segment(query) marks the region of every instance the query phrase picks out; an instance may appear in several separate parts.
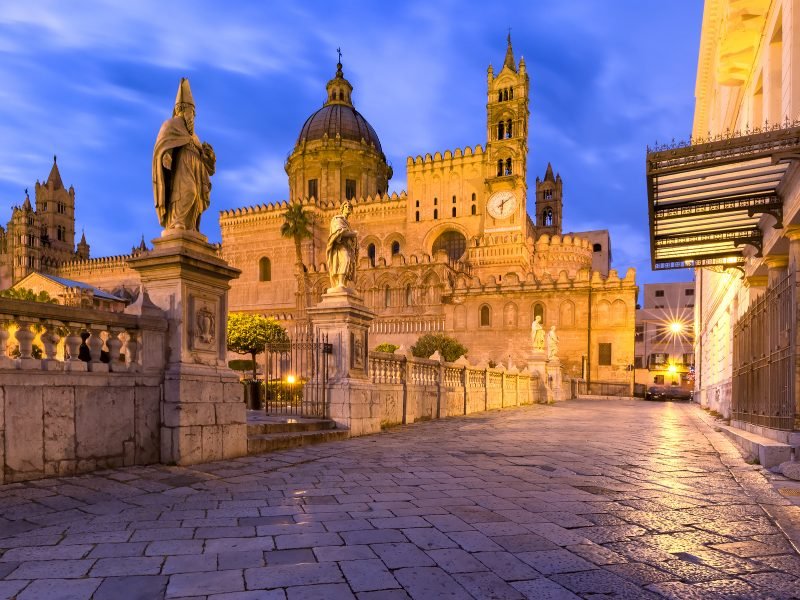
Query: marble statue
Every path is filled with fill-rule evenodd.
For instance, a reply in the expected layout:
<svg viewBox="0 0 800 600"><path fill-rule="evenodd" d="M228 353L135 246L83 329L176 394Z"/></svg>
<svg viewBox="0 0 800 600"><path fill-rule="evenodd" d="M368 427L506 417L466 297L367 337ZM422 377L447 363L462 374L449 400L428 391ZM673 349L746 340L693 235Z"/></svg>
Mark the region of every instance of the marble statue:
<svg viewBox="0 0 800 600"><path fill-rule="evenodd" d="M331 288L338 288L349 287L355 284L359 248L358 243L357 232L351 229L347 219L352 211L352 205L348 200L342 204L340 213L332 218L330 226L330 232L326 250L327 266L330 278Z"/></svg>
<svg viewBox="0 0 800 600"><path fill-rule="evenodd" d="M200 216L209 207L211 186L210 177L214 174L216 158L212 146L205 142L201 142L194 129L195 107L188 79L181 78L172 117L161 125L154 148L152 170L155 205L160 224L166 230L178 230L199 231Z"/></svg>
<svg viewBox="0 0 800 600"><path fill-rule="evenodd" d="M544 351L545 345L545 339L544 330L541 321L541 316L537 315L532 322L531 331L531 338L534 351Z"/></svg>
<svg viewBox="0 0 800 600"><path fill-rule="evenodd" d="M557 334L555 325L552 325L547 335L547 350L548 360L558 359L558 344L559 342Z"/></svg>

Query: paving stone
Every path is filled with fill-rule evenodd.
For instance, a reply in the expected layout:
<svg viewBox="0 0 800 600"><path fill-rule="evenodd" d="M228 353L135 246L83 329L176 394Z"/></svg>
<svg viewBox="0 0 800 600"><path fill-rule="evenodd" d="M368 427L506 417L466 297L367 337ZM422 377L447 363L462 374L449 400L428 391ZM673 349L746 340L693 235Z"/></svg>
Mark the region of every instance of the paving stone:
<svg viewBox="0 0 800 600"><path fill-rule="evenodd" d="M507 552L480 552L472 555L479 560L494 573L506 581L513 581L533 579L540 577L540 573L520 560L512 554Z"/></svg>
<svg viewBox="0 0 800 600"><path fill-rule="evenodd" d="M389 543L406 542L407 538L399 531L390 529L382 530L377 530L374 529L370 530L350 531L342 532L340 535L347 545L357 545L381 543Z"/></svg>
<svg viewBox="0 0 800 600"><path fill-rule="evenodd" d="M91 571L91 575L99 577L136 575L152 575L159 574L164 558L160 556L158 557L126 557L106 558L98 559L95 563Z"/></svg>
<svg viewBox="0 0 800 600"><path fill-rule="evenodd" d="M579 600L580 597L553 581L543 578L539 578L533 580L512 582L511 586L523 594L526 599L533 600Z"/></svg>
<svg viewBox="0 0 800 600"><path fill-rule="evenodd" d="M410 598L404 590L381 590L383 591L363 592L357 594L358 600L410 600Z"/></svg>
<svg viewBox="0 0 800 600"><path fill-rule="evenodd" d="M437 565L449 573L460 573L484 571L488 569L484 564L465 551L457 548L449 548L447 549L439 549L426 551L428 555L433 558Z"/></svg>
<svg viewBox="0 0 800 600"><path fill-rule="evenodd" d="M165 540L161 541L155 541L148 544L144 554L150 556L173 555L198 554L203 552L204 543L203 540Z"/></svg>
<svg viewBox="0 0 800 600"><path fill-rule="evenodd" d="M167 575L178 573L213 571L217 569L217 555L213 554L192 554L188 555L167 556L161 571L162 574Z"/></svg>
<svg viewBox="0 0 800 600"><path fill-rule="evenodd" d="M345 561L338 564L344 574L351 589L355 592L372 591L399 588L399 584L387 569L383 562L377 559L370 559L366 560L359 560Z"/></svg>
<svg viewBox="0 0 800 600"><path fill-rule="evenodd" d="M93 596L93 600L152 600L156 598L162 598L165 592L168 580L167 576L127 576L125 577L108 577L104 579Z"/></svg>
<svg viewBox="0 0 800 600"><path fill-rule="evenodd" d="M19 600L89 600L101 581L100 579L40 579L30 583L15 599Z"/></svg>
<svg viewBox="0 0 800 600"><path fill-rule="evenodd" d="M29 580L9 580L7 581L0 581L0 598L5 600L8 599L16 598L17 593L30 584Z"/></svg>
<svg viewBox="0 0 800 600"><path fill-rule="evenodd" d="M353 545L351 546L342 546L320 547L313 549L314 554L319 562L359 560L377 558L377 556L368 545Z"/></svg>
<svg viewBox="0 0 800 600"><path fill-rule="evenodd" d="M556 549L531 552L523 552L515 554L518 558L532 567L539 572L545 575L549 575L557 573L565 573L590 570L596 569L597 567L578 556L564 549Z"/></svg>
<svg viewBox="0 0 800 600"><path fill-rule="evenodd" d="M444 600L449 598L455 600L462 600L471 596L458 582L440 568L436 567L412 567L398 569L393 574L406 592L415 600L427 600L431 599Z"/></svg>
<svg viewBox="0 0 800 600"><path fill-rule="evenodd" d="M421 528L403 529L402 531L406 538L420 548L425 550L447 548L454 548L458 546L452 539L437 529L430 527L425 528Z"/></svg>
<svg viewBox="0 0 800 600"><path fill-rule="evenodd" d="M493 551L501 551L505 549L483 534L477 531L453 531L446 534L463 549L468 552Z"/></svg>
<svg viewBox="0 0 800 600"><path fill-rule="evenodd" d="M143 555L149 542L135 542L133 543L125 543L99 544L95 545L87 557L90 558L102 558L132 556L139 556Z"/></svg>
<svg viewBox="0 0 800 600"><path fill-rule="evenodd" d="M321 585L312 585L297 587L286 588L287 600L356 600L356 596L351 591L349 587L345 584L325 584Z"/></svg>
<svg viewBox="0 0 800 600"><path fill-rule="evenodd" d="M284 565L291 565L317 562L313 549L304 548L298 549L277 550L264 553L263 556L266 562L267 566Z"/></svg>
<svg viewBox="0 0 800 600"><path fill-rule="evenodd" d="M481 598L511 600L524 599L524 595L495 574L488 572L463 572L452 575L456 581L476 598Z"/></svg>
<svg viewBox="0 0 800 600"><path fill-rule="evenodd" d="M248 589L264 589L333 583L343 583L344 579L337 563L322 563L269 566L262 568L245 569L244 573Z"/></svg>
<svg viewBox="0 0 800 600"><path fill-rule="evenodd" d="M265 566L264 553L256 551L240 551L236 552L225 552L217 555L217 562L219 570L225 570L240 569Z"/></svg>
<svg viewBox="0 0 800 600"><path fill-rule="evenodd" d="M271 590L263 590L236 592L209 595L206 600L286 600L286 595L283 589L275 589Z"/></svg>
<svg viewBox="0 0 800 600"><path fill-rule="evenodd" d="M226 571L216 571L200 573L175 574L170 576L167 588L166 598L175 598L187 596L193 596L215 594L240 591L244 590L244 580L241 570L228 570Z"/></svg>
<svg viewBox="0 0 800 600"><path fill-rule="evenodd" d="M254 537L252 538L232 538L210 539L206 540L205 545L205 552L216 554L225 552L240 551L266 551L274 549L274 543L272 537Z"/></svg>
<svg viewBox="0 0 800 600"><path fill-rule="evenodd" d="M36 579L51 578L55 579L76 578L84 577L87 573L95 561L90 559L85 559L81 560L55 560L22 562L14 571L7 575L7 579Z"/></svg>
<svg viewBox="0 0 800 600"><path fill-rule="evenodd" d="M94 547L90 545L68 545L66 546L58 545L56 546L18 547L7 550L0 559L1 562L14 561L18 562L27 561L63 559L78 559L83 558Z"/></svg>
<svg viewBox="0 0 800 600"><path fill-rule="evenodd" d="M341 537L335 533L307 533L309 534L281 535L275 537L275 544L278 549L285 549L306 548L341 545L344 543Z"/></svg>
<svg viewBox="0 0 800 600"><path fill-rule="evenodd" d="M373 550L386 565L389 569L394 569L406 567L425 566L432 566L436 564L430 557L411 543L389 543L387 544L374 544L370 546Z"/></svg>

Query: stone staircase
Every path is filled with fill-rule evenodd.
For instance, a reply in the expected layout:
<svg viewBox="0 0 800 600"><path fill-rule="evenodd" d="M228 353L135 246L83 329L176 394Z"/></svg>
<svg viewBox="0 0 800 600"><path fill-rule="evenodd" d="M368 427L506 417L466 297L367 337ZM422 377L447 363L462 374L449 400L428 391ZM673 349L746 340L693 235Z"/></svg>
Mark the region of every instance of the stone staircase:
<svg viewBox="0 0 800 600"><path fill-rule="evenodd" d="M267 416L261 411L248 411L247 428L247 438L248 454L257 454L300 447L313 444L349 438L349 431L345 429L337 429L334 421L327 419L315 419L295 417Z"/></svg>

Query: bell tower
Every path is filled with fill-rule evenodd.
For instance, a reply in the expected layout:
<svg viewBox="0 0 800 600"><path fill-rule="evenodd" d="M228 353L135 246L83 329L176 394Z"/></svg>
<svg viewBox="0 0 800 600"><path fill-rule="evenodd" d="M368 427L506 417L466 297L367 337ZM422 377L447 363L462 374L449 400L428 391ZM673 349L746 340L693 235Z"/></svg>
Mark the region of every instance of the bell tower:
<svg viewBox="0 0 800 600"><path fill-rule="evenodd" d="M554 176L552 167L549 162L543 181L536 177L536 228L538 234L560 235L562 230L563 184L559 174Z"/></svg>
<svg viewBox="0 0 800 600"><path fill-rule="evenodd" d="M485 158L485 179L487 191L487 201L498 192L512 191L516 200L515 210L505 218L496 218L488 211L486 229L512 226L525 228L526 214L526 196L527 148L529 112L529 80L524 59L515 64L510 32L507 39L507 50L502 67L495 77L493 66L489 66L487 74L487 138Z"/></svg>

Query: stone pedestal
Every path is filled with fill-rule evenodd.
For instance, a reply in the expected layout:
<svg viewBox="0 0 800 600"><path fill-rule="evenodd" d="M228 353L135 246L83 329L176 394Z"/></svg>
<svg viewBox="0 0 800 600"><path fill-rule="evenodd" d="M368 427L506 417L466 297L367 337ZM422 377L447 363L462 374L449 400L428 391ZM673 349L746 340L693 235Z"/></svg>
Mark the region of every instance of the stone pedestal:
<svg viewBox="0 0 800 600"><path fill-rule="evenodd" d="M168 324L163 361L165 366L163 399L161 405L161 463L186 465L246 455L246 414L238 377L226 364L227 296L230 280L237 277L241 271L229 266L200 233L172 229L153 241L154 250L130 260L128 264L140 274L144 294L151 303L164 311ZM146 370L149 362L143 355L142 364Z"/></svg>
<svg viewBox="0 0 800 600"><path fill-rule="evenodd" d="M537 390L538 396L539 403L549 403L553 402L552 393L547 384L548 380L547 361L547 357L544 351L533 350L528 361L528 368L531 374L537 374L540 382Z"/></svg>
<svg viewBox="0 0 800 600"><path fill-rule="evenodd" d="M555 357L550 359L547 364L547 385L552 395L552 401L558 402L564 400L564 394L562 382L562 373L561 364L559 358Z"/></svg>
<svg viewBox="0 0 800 600"><path fill-rule="evenodd" d="M364 304L363 300L352 289L342 287L328 290L322 297L322 301L316 306L307 310L313 325L321 333L326 334L333 348L332 358L329 363L329 373L327 391L331 419L335 420L338 427L349 429L352 435L361 435L379 431L381 417L372 397L372 386L368 374L368 359L369 347L368 330L375 315Z"/></svg>

